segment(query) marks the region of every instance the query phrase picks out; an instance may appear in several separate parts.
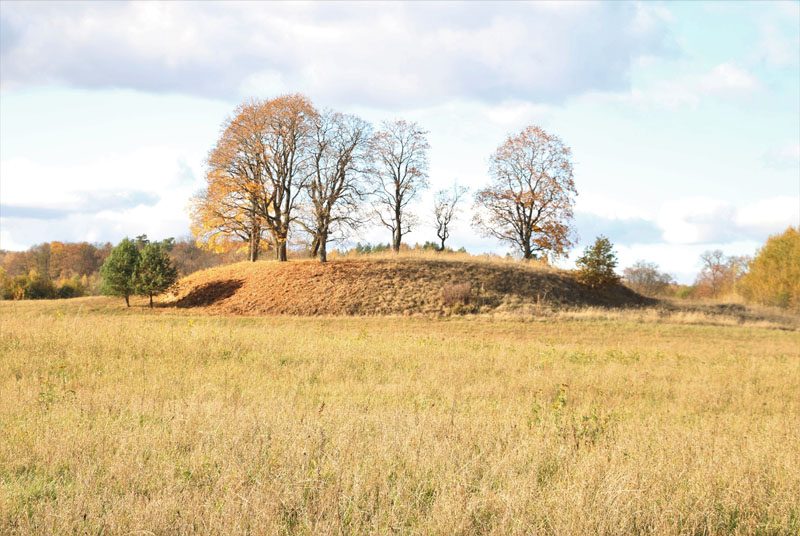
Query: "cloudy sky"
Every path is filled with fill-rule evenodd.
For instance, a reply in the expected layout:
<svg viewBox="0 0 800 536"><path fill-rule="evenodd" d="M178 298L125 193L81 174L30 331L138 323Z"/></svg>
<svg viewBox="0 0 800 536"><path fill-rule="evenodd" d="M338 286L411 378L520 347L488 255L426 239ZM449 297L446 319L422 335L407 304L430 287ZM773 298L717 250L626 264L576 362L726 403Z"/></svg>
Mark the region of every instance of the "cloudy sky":
<svg viewBox="0 0 800 536"><path fill-rule="evenodd" d="M429 131L432 191L458 182L475 190L486 182L489 156L508 134L537 123L572 147L578 193L575 223L581 248L603 232L617 247L622 268L640 259L655 262L685 283L693 279L701 252L718 248L729 254L752 254L768 236L800 222L800 2L624 3L296 3L0 2L0 249L20 250L44 241L113 241L143 233L155 238L188 235L187 199L203 185L204 159L227 115L246 98L302 91L319 106L355 113L372 122L402 118L416 121ZM509 248L479 236L469 227L470 207L466 204L450 240L474 252L506 252ZM422 225L408 238L413 243L435 238L434 229ZM390 237L381 229L366 229L360 239L386 242ZM422 216L431 210L429 193L416 208Z"/></svg>

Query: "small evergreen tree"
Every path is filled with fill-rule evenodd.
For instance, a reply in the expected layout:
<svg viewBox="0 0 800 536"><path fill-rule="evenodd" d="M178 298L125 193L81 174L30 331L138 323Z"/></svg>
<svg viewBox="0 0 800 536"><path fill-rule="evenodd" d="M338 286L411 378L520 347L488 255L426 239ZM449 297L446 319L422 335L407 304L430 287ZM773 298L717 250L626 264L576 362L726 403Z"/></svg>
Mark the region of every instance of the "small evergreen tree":
<svg viewBox="0 0 800 536"><path fill-rule="evenodd" d="M613 246L607 237L600 235L592 246L588 246L584 251L583 255L577 259L576 264L578 268L578 276L580 281L593 289L607 287L615 285L619 280L619 276L613 271L618 264L616 253L612 250Z"/></svg>
<svg viewBox="0 0 800 536"><path fill-rule="evenodd" d="M178 275L177 270L172 264L168 253L169 241L163 242L151 242L146 244L141 255L136 280L137 294L148 296L151 309L153 306L153 296L162 293L176 281Z"/></svg>
<svg viewBox="0 0 800 536"><path fill-rule="evenodd" d="M130 307L129 297L136 293L136 275L141 255L135 242L126 237L112 250L100 269L100 273L103 278L103 285L102 290L103 294L111 296L125 297L126 306Z"/></svg>

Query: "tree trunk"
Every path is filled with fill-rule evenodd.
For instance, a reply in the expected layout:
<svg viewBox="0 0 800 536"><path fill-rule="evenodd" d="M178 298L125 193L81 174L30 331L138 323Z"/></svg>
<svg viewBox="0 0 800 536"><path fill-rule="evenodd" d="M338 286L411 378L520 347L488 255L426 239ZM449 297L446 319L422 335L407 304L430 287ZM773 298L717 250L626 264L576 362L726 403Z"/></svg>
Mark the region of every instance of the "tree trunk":
<svg viewBox="0 0 800 536"><path fill-rule="evenodd" d="M532 249L529 242L524 244L523 253L523 257L526 261L531 259L533 254Z"/></svg>
<svg viewBox="0 0 800 536"><path fill-rule="evenodd" d="M445 238L441 238L441 246L439 250L440 251L444 251L445 247Z"/></svg>
<svg viewBox="0 0 800 536"><path fill-rule="evenodd" d="M395 253L399 253L402 238L399 215L398 216L395 222L396 223L396 227L393 234L393 239L392 248Z"/></svg>
<svg viewBox="0 0 800 536"><path fill-rule="evenodd" d="M153 295L151 292L149 295L149 305L152 310L153 307Z"/></svg>
<svg viewBox="0 0 800 536"><path fill-rule="evenodd" d="M250 227L249 248L248 255L250 262L255 262L258 258L261 235L261 226L260 221L256 215L257 208L255 200L251 201L250 216Z"/></svg>
<svg viewBox="0 0 800 536"><path fill-rule="evenodd" d="M277 246L277 252L276 256L278 261L284 262L288 260L287 253L287 245L285 240L281 240Z"/></svg>
<svg viewBox="0 0 800 536"><path fill-rule="evenodd" d="M250 262L254 262L258 259L259 249L259 243L260 239L259 235L255 234L250 237L248 252L248 258Z"/></svg>
<svg viewBox="0 0 800 536"><path fill-rule="evenodd" d="M130 307L129 298L129 296L127 295L125 295L125 300L127 308L128 307Z"/></svg>
<svg viewBox="0 0 800 536"><path fill-rule="evenodd" d="M320 241L318 236L314 236L311 247L311 257L313 258L317 257L319 251L319 247Z"/></svg>
<svg viewBox="0 0 800 536"><path fill-rule="evenodd" d="M323 237L325 238L320 239L318 246L319 246L319 252L318 250L320 261L324 263L327 262L327 250L326 245L327 241L327 237Z"/></svg>
<svg viewBox="0 0 800 536"><path fill-rule="evenodd" d="M399 201L395 206L395 230L393 238L393 249L395 253L399 253L402 236L401 215ZM397 195L396 199L399 198L399 191L395 193Z"/></svg>

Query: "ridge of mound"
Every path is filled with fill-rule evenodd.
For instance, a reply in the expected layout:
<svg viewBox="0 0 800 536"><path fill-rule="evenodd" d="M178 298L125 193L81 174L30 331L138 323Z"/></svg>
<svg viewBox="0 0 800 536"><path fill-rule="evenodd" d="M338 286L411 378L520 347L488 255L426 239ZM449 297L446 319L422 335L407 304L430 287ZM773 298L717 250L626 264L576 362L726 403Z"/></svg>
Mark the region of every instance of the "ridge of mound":
<svg viewBox="0 0 800 536"><path fill-rule="evenodd" d="M560 307L595 305L617 307L646 305L655 302L621 286L602 292L591 292L577 281L570 272L531 263L440 259L399 258L390 259L343 259L321 263L314 261L293 261L280 263L273 261L246 262L212 268L192 274L180 280L169 294L160 300L163 306L198 307L220 314L356 315L439 314L451 312L488 312L541 304ZM460 298L455 305L443 297L443 289L455 289Z"/></svg>

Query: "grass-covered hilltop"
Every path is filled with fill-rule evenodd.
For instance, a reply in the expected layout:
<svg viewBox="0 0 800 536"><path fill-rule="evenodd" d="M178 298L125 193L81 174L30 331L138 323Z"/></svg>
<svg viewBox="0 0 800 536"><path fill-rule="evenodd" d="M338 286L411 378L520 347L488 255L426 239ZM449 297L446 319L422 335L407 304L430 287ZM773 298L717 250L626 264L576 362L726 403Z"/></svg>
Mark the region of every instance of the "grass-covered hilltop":
<svg viewBox="0 0 800 536"><path fill-rule="evenodd" d="M577 307L591 305L621 307L654 304L655 300L645 298L621 285L595 292L580 283L572 272L553 268L543 263L530 262L524 263L458 254L431 253L423 254L390 254L347 258L321 263L315 261L238 263L197 272L179 281L160 301L163 306L202 307L217 313L248 314L347 315L476 313L531 310L540 307Z"/></svg>

